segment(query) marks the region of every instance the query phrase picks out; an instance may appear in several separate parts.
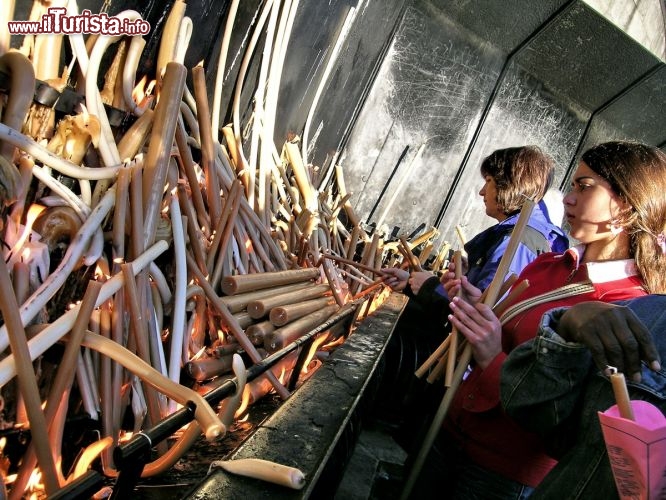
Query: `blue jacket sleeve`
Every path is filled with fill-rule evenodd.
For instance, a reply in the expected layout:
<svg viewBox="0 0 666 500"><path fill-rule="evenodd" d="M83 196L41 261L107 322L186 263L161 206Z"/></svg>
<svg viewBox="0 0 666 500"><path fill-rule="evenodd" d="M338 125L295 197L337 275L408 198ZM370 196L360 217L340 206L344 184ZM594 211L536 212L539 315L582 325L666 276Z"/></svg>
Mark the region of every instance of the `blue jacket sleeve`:
<svg viewBox="0 0 666 500"><path fill-rule="evenodd" d="M480 269L475 269L468 273L468 278L473 285L482 290L484 290L489 286L495 275L500 261L506 251L509 240L509 235L498 242L498 244L489 252L489 256L484 265ZM523 243L519 243L516 253L512 261L509 269L509 273L514 273L519 276L523 268L536 259L536 254L525 245Z"/></svg>

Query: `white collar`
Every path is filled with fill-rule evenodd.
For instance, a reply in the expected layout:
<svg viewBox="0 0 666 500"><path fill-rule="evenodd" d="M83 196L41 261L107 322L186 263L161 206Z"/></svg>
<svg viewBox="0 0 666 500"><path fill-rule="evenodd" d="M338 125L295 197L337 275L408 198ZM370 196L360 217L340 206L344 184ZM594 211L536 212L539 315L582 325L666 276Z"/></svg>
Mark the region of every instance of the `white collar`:
<svg viewBox="0 0 666 500"><path fill-rule="evenodd" d="M629 277L639 275L639 273L634 259L621 259L617 260L584 263L589 279L594 283L601 283L619 280ZM570 255L577 270L585 252L585 244L580 244L568 249L565 253Z"/></svg>

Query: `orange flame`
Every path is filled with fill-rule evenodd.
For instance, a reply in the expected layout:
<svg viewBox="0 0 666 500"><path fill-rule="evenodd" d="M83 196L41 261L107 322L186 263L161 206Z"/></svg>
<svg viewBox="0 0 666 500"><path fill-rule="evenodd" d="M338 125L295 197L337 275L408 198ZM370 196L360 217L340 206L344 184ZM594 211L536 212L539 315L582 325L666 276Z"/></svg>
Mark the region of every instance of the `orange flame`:
<svg viewBox="0 0 666 500"><path fill-rule="evenodd" d="M375 294L370 303L365 303L361 306L361 310L356 319L360 322L375 311L386 299L390 294L390 288L385 286L381 286L381 291L377 292L373 291L374 295Z"/></svg>
<svg viewBox="0 0 666 500"><path fill-rule="evenodd" d="M250 398L251 394L249 385L245 385L241 399L241 403L235 413L234 417L237 419L245 412L248 407L250 402ZM249 413L243 417L242 421L246 420L249 416Z"/></svg>
<svg viewBox="0 0 666 500"><path fill-rule="evenodd" d="M97 263L95 268L94 275L95 279L99 281L105 281L111 278L110 271L108 264L105 259L100 259Z"/></svg>
<svg viewBox="0 0 666 500"><path fill-rule="evenodd" d="M36 219L39 215L45 208L44 206L34 203L30 207L26 219L27 223L27 227L31 227Z"/></svg>
<svg viewBox="0 0 666 500"><path fill-rule="evenodd" d="M118 441L121 443L127 442L132 438L134 433L131 431L120 431Z"/></svg>
<svg viewBox="0 0 666 500"><path fill-rule="evenodd" d="M29 260L30 256L30 247L23 247L31 233L33 224L37 218L47 207L33 203L29 208L26 217L26 222L22 233L15 243L11 253L15 254L20 248L24 259Z"/></svg>
<svg viewBox="0 0 666 500"><path fill-rule="evenodd" d="M132 91L132 97L136 104L140 105L146 96L146 91L147 77L145 74L143 77L137 84Z"/></svg>
<svg viewBox="0 0 666 500"><path fill-rule="evenodd" d="M144 76L134 88L132 91L132 97L137 106L141 108L145 108L150 107L151 103L155 99L155 95L153 95L154 88L156 84L155 80L151 80L148 84L147 81L147 76Z"/></svg>
<svg viewBox="0 0 666 500"><path fill-rule="evenodd" d="M30 478L26 487L26 491L32 492L29 497L31 500L34 499L40 498L39 492L44 492L44 486L42 482L41 483L42 476L41 472L38 468L32 471Z"/></svg>
<svg viewBox="0 0 666 500"><path fill-rule="evenodd" d="M285 382L286 374L286 369L283 367L281 371L280 375L278 378L278 380L281 382L279 383L283 383Z"/></svg>
<svg viewBox="0 0 666 500"><path fill-rule="evenodd" d="M190 360L194 360L198 359L204 355L206 348L204 347L203 346L200 350L195 353L192 354L190 358Z"/></svg>
<svg viewBox="0 0 666 500"><path fill-rule="evenodd" d="M311 345L306 359L301 370L301 373L308 373L308 368L312 359L316 353L317 349L326 341L329 336L329 333L324 333L326 334L321 335L314 340Z"/></svg>
<svg viewBox="0 0 666 500"><path fill-rule="evenodd" d="M341 345L345 342L345 337L343 336L339 336L339 337L329 343L327 343L324 347L325 350L332 350L332 349Z"/></svg>

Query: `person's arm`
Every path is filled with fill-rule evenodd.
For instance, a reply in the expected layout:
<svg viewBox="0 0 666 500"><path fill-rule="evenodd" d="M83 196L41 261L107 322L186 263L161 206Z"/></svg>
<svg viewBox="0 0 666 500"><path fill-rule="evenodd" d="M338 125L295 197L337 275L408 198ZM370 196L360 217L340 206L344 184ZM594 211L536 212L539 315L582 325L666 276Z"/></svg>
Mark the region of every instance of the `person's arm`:
<svg viewBox="0 0 666 500"><path fill-rule="evenodd" d="M500 388L501 403L507 413L521 425L529 430L540 432L549 431L564 421L572 413L583 386L582 382L589 372L591 365L591 356L589 351L584 345L566 341L556 332L560 319L567 309L557 309L547 312L542 319L537 336L515 348L507 357L501 367Z"/></svg>
<svg viewBox="0 0 666 500"><path fill-rule="evenodd" d="M467 277L463 275L460 279L456 279L453 272L450 271L442 275L441 280L444 292L447 294L447 297L456 297L462 289L462 295L469 303L473 304L477 303L480 299L483 291L472 284Z"/></svg>
<svg viewBox="0 0 666 500"><path fill-rule="evenodd" d="M405 291L408 285L408 281L411 274L407 271L399 268L383 268L383 280L392 290L402 292L408 293L408 291Z"/></svg>
<svg viewBox="0 0 666 500"><path fill-rule="evenodd" d="M428 295L433 292L434 292L439 282L438 278L434 273L427 271L411 272L408 282L410 288L417 297L423 295Z"/></svg>
<svg viewBox="0 0 666 500"><path fill-rule="evenodd" d="M439 282L438 278L431 272L427 271L411 272L398 268L386 268L382 270L384 274L383 280L392 290L402 292L411 297L419 297L421 294L421 288L426 287L423 291L423 296L436 288Z"/></svg>
<svg viewBox="0 0 666 500"><path fill-rule="evenodd" d="M547 312L542 319L537 337L517 347L507 358L502 368L501 381L501 399L506 411L523 425L534 430L547 430L557 425L571 413L584 386L583 380L593 368L593 361L602 372L608 373L609 364L628 374L635 382L640 380L641 359L645 360L653 370L660 370L659 354L648 329L632 310L637 308L654 331L661 331L660 314L654 313L662 305L654 296L636 299L628 303L630 307L594 301L580 303L566 309L557 309Z"/></svg>
<svg viewBox="0 0 666 500"><path fill-rule="evenodd" d="M516 252L507 272L507 276L508 278L512 273L519 277L523 269L537 258L537 254L524 244L521 241L518 245Z"/></svg>
<svg viewBox="0 0 666 500"><path fill-rule="evenodd" d="M467 275L470 280L475 286L483 291L490 285L496 273L499 263L507 248L510 236L510 232L506 237L499 241L497 245L491 249L488 257L483 265L479 267L471 266ZM523 243L519 243L506 276L510 276L513 272L517 277L527 265L536 259L537 255Z"/></svg>
<svg viewBox="0 0 666 500"><path fill-rule="evenodd" d="M438 277L432 274L427 279L423 280L417 285L410 281L410 287L415 294L418 301L421 304L425 307L430 307L437 308L448 307L449 299L446 290L442 287Z"/></svg>
<svg viewBox="0 0 666 500"><path fill-rule="evenodd" d="M481 413L490 411L501 406L500 391L500 384L501 368L507 355L501 351L483 370L479 369L473 370L465 384L461 386L462 396L465 400L465 410L474 413Z"/></svg>
<svg viewBox="0 0 666 500"><path fill-rule="evenodd" d="M450 305L452 312L449 319L459 333L463 335L471 347L474 360L477 366L464 387L465 406L468 411L477 412L484 412L490 410L500 405L499 388L500 370L506 355L502 350L501 340L502 336L502 326L490 307L482 303L469 304L466 300L457 297L452 300Z"/></svg>
<svg viewBox="0 0 666 500"><path fill-rule="evenodd" d="M620 305L594 301L574 305L562 315L556 328L559 335L566 340L583 344L589 349L597 367L608 375L610 374L609 366L615 367L619 372L625 373L638 382L641 378L641 359L645 360L654 371L660 368L658 353L648 329L630 308Z"/></svg>

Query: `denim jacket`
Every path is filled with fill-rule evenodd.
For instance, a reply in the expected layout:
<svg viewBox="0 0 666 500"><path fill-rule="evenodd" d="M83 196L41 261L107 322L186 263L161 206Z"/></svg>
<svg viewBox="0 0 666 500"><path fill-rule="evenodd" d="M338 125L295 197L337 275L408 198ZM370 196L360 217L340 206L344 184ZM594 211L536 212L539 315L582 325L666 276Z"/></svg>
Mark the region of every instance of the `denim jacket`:
<svg viewBox="0 0 666 500"><path fill-rule="evenodd" d="M535 499L612 499L618 496L605 446L597 412L607 410L615 401L610 381L595 367L588 349L581 345L564 341L554 330L565 309L556 309L544 314L537 337L516 348L504 362L501 377L501 400L506 412L526 428L547 435L560 461L529 498ZM666 295L650 295L618 303L632 309L651 332L662 361L666 362ZM643 365L641 383L628 382L631 399L647 400L666 414L666 371L653 372Z"/></svg>

